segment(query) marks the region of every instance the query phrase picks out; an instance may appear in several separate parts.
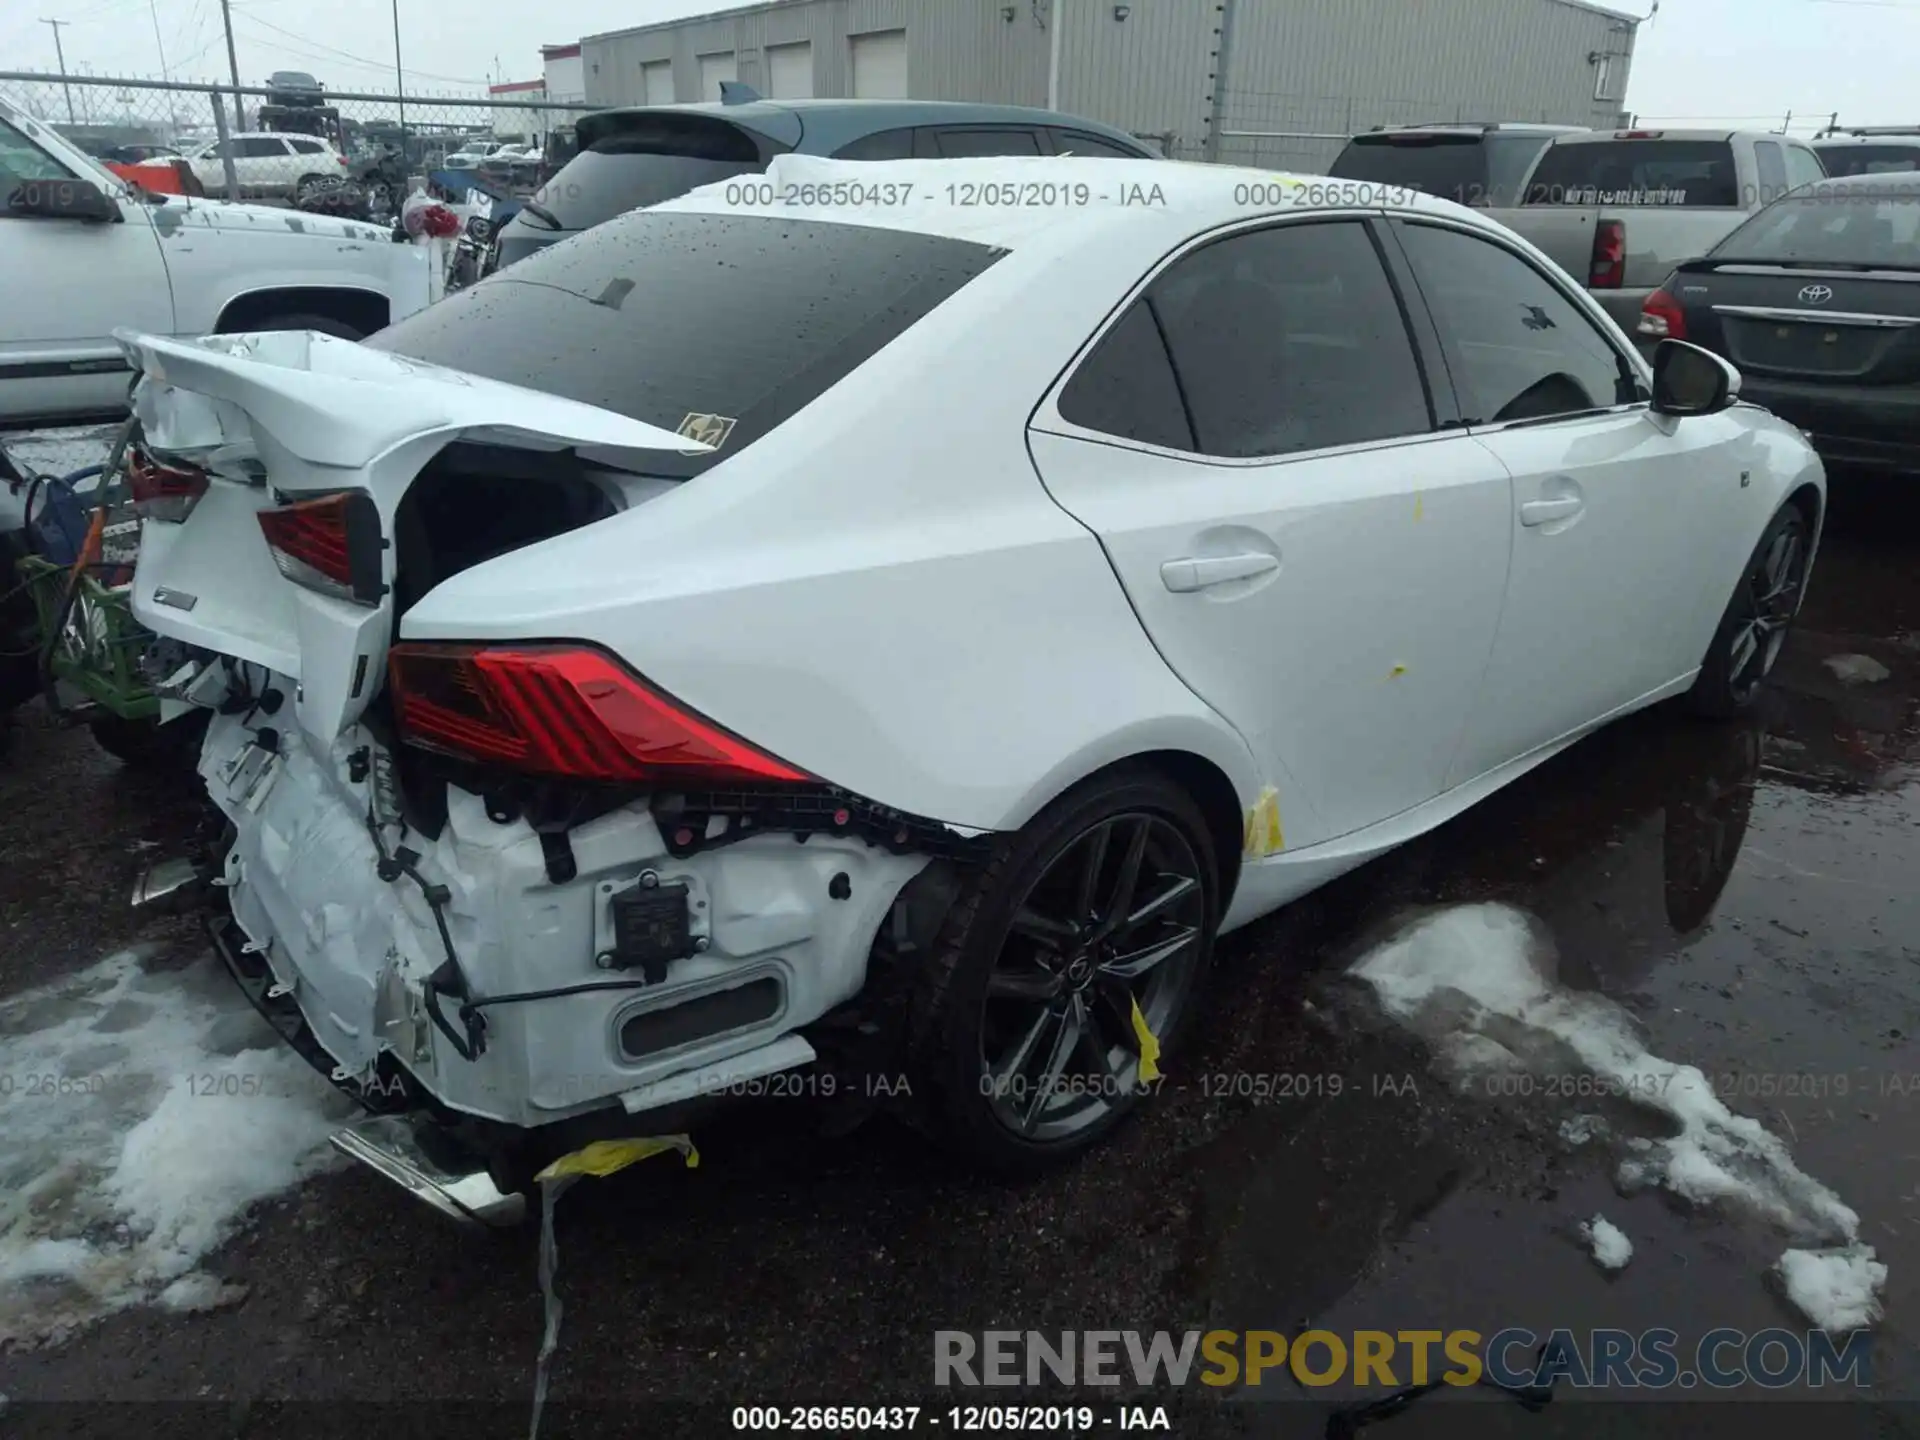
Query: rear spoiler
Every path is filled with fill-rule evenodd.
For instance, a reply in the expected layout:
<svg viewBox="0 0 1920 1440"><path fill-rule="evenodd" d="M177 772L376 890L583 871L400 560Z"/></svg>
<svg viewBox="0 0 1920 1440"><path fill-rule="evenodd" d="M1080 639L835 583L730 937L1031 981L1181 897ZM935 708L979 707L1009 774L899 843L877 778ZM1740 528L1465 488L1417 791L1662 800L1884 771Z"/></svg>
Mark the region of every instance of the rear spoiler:
<svg viewBox="0 0 1920 1440"><path fill-rule="evenodd" d="M402 442L434 434L546 450L593 447L706 453L712 445L594 406L410 359L321 333L289 331L170 339L119 328L114 335L131 367L142 375L134 404L154 447L176 453L252 444L256 427L299 459L318 465L360 469ZM167 405L155 404L149 386L175 391Z"/></svg>

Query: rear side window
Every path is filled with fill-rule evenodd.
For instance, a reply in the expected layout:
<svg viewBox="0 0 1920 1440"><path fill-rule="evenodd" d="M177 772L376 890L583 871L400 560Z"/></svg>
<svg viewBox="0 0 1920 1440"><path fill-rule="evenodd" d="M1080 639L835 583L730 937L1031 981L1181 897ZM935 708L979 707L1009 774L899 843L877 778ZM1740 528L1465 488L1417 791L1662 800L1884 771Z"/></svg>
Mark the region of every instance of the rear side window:
<svg viewBox="0 0 1920 1440"><path fill-rule="evenodd" d="M1181 259L1154 281L1147 296L1165 336L1201 453L1230 458L1274 456L1428 432L1433 423L1419 365L1397 300L1367 227L1356 221L1273 227L1213 242Z"/></svg>
<svg viewBox="0 0 1920 1440"><path fill-rule="evenodd" d="M1796 189L1803 185L1814 183L1828 176L1816 153L1803 147L1789 144L1785 148L1788 179L1790 186Z"/></svg>
<svg viewBox="0 0 1920 1440"><path fill-rule="evenodd" d="M1450 132L1392 132L1354 137L1336 159L1329 172L1330 177L1412 189L1467 205L1488 205L1491 191L1488 154L1481 134Z"/></svg>
<svg viewBox="0 0 1920 1440"><path fill-rule="evenodd" d="M285 142L277 138L265 137L248 137L240 141L240 154L247 158L284 157L287 153Z"/></svg>
<svg viewBox="0 0 1920 1440"><path fill-rule="evenodd" d="M957 158L985 156L1040 155L1041 149L1036 133L1029 129L1004 128L1000 129L942 129L935 132L936 145L942 158Z"/></svg>
<svg viewBox="0 0 1920 1440"><path fill-rule="evenodd" d="M1729 142L1647 139L1555 143L1546 150L1525 189L1524 205L1680 207L1739 207L1742 203L1733 149Z"/></svg>
<svg viewBox="0 0 1920 1440"><path fill-rule="evenodd" d="M1062 390L1058 406L1062 418L1088 429L1121 438L1183 451L1198 449L1163 337L1147 300L1137 301L1104 338Z"/></svg>
<svg viewBox="0 0 1920 1440"><path fill-rule="evenodd" d="M310 154L323 153L325 148L322 143L316 140L295 139L289 142L295 152Z"/></svg>
<svg viewBox="0 0 1920 1440"><path fill-rule="evenodd" d="M704 185L763 170L768 158L757 138L742 128L726 122L689 123L637 116L631 124L595 141L569 161L533 198L570 230L586 229L631 210L661 203Z"/></svg>
<svg viewBox="0 0 1920 1440"><path fill-rule="evenodd" d="M833 158L874 161L912 158L914 146L914 130L910 127L872 133L848 143L836 151Z"/></svg>
<svg viewBox="0 0 1920 1440"><path fill-rule="evenodd" d="M1819 157L1828 175L1838 177L1909 171L1920 167L1920 145L1840 145L1819 147Z"/></svg>
<svg viewBox="0 0 1920 1440"><path fill-rule="evenodd" d="M1776 141L1758 141L1754 145L1758 182L1762 203L1768 203L1786 193L1789 188L1786 169L1781 147Z"/></svg>
<svg viewBox="0 0 1920 1440"><path fill-rule="evenodd" d="M988 268L1004 252L971 242L896 230L786 218L645 210L619 218L565 245L550 247L375 334L373 347L603 407L673 431L725 435L718 451L705 455L598 453L592 458L669 477L690 476L724 460L808 404Z"/></svg>

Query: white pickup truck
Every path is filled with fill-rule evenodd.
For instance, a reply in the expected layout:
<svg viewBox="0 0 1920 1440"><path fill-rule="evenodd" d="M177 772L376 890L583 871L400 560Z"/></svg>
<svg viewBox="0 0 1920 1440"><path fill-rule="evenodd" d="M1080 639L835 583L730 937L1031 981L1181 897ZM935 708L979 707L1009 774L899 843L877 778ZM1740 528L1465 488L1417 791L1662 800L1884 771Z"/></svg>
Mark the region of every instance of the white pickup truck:
<svg viewBox="0 0 1920 1440"><path fill-rule="evenodd" d="M117 326L176 336L243 330L310 329L358 339L429 303L429 255L381 227L293 210L146 194L93 161L48 127L0 100L0 397L0 427L125 413L131 375L111 333Z"/></svg>
<svg viewBox="0 0 1920 1440"><path fill-rule="evenodd" d="M1681 263L1704 255L1752 214L1790 191L1826 176L1820 157L1807 142L1780 134L1721 130L1584 132L1558 136L1545 146L1521 186L1517 206L1490 209L1487 213L1538 247L1586 286L1628 334L1633 335L1645 301Z"/></svg>

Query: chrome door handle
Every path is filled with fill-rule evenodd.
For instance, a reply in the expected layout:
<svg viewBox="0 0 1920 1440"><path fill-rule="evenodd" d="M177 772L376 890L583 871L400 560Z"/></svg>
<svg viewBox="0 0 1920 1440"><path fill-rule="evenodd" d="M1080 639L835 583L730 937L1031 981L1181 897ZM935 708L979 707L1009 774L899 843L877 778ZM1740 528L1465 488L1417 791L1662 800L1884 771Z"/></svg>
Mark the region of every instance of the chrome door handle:
<svg viewBox="0 0 1920 1440"><path fill-rule="evenodd" d="M1191 593L1211 586L1270 573L1280 568L1278 556L1261 552L1249 552L1230 556L1182 558L1165 562L1160 568L1163 582L1168 590L1175 593Z"/></svg>
<svg viewBox="0 0 1920 1440"><path fill-rule="evenodd" d="M1520 509L1520 523L1526 527L1535 527L1570 518L1580 513L1584 506L1583 499L1565 498L1538 500L1524 503Z"/></svg>

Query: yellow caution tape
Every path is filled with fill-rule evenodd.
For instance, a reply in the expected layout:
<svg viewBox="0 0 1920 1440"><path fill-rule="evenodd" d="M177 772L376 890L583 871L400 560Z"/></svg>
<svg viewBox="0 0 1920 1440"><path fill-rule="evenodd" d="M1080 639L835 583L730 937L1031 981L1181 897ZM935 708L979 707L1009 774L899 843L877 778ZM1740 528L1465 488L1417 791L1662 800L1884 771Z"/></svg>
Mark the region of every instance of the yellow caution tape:
<svg viewBox="0 0 1920 1440"><path fill-rule="evenodd" d="M1139 1006L1137 998L1130 997L1132 1027L1138 1044L1140 1057L1139 1078L1142 1084L1154 1082L1160 1077L1159 1065L1160 1045Z"/></svg>
<svg viewBox="0 0 1920 1440"><path fill-rule="evenodd" d="M688 1169L699 1165L698 1153L687 1135L674 1135L596 1141L551 1163L535 1177L538 1182L565 1176L608 1176L649 1157L670 1151L683 1153Z"/></svg>
<svg viewBox="0 0 1920 1440"><path fill-rule="evenodd" d="M1262 793L1256 805L1248 814L1244 832L1244 852L1248 857L1257 858L1283 851L1286 847L1279 809L1277 790L1269 786Z"/></svg>

